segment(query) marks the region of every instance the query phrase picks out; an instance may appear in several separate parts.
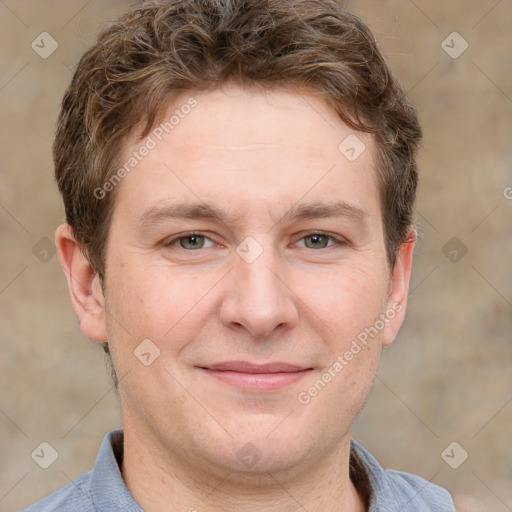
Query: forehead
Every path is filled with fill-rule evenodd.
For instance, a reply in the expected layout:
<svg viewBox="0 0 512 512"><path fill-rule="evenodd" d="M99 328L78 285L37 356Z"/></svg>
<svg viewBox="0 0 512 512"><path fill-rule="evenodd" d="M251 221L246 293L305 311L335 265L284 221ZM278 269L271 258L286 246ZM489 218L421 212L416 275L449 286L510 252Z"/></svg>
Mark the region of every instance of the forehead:
<svg viewBox="0 0 512 512"><path fill-rule="evenodd" d="M323 200L330 203L344 201L371 214L378 214L378 194L377 177L373 167L374 143L370 135L357 133L346 125L328 104L310 92L301 91L241 89L233 86L206 92L183 92L167 105L161 121L143 141L127 140L123 157L126 161L143 146L151 146L120 186L118 200L131 199L142 208L170 201L181 202L187 197L195 202L222 203L223 210L243 211L277 209L299 203L304 198L318 205Z"/></svg>

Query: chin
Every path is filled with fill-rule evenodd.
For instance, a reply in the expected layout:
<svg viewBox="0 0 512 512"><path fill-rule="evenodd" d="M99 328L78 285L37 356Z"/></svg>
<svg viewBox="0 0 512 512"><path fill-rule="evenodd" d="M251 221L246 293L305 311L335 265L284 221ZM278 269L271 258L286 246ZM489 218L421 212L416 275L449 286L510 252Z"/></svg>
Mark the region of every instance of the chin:
<svg viewBox="0 0 512 512"><path fill-rule="evenodd" d="M287 472L304 464L309 454L315 451L315 447L308 444L313 440L307 433L298 428L297 424L292 422L285 428L283 424L276 428L286 415L279 418L272 417L272 421L260 419L255 421L247 420L246 426L239 426L237 430L231 431L240 433L228 439L228 446L220 453L212 454L211 459L221 463L230 471L253 477L259 474Z"/></svg>

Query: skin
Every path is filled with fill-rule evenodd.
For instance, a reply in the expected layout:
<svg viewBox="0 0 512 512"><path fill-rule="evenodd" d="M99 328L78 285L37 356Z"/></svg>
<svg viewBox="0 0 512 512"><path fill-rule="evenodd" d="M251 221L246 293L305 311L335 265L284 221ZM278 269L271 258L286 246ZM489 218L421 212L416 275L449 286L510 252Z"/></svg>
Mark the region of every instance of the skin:
<svg viewBox="0 0 512 512"><path fill-rule="evenodd" d="M491 508L478 498L468 495L454 495L453 500L455 507L458 512L491 512Z"/></svg>
<svg viewBox="0 0 512 512"><path fill-rule="evenodd" d="M351 429L373 383L381 349L393 341L405 316L414 240L400 246L393 270L387 263L372 137L358 132L367 149L352 163L337 148L353 132L320 97L303 91L243 89L232 86L208 92L182 94L169 105L169 114L193 95L199 104L119 183L106 254L105 297L99 279L78 247L68 225L59 226L56 236L59 257L69 283L71 298L83 332L91 341L108 342L120 382L119 391L125 437L125 455L122 471L127 487L144 510L253 511L287 511L304 510L361 511L366 509L348 474ZM260 364L281 361L307 368L295 382L276 390L242 389L217 379L200 367L234 359ZM399 303L401 309L306 406L296 397L314 384L351 345L356 336ZM360 216L343 211L341 216L295 219L285 216L293 206L341 201L360 210ZM211 204L226 211L226 218L200 219L171 218L154 211L184 202ZM143 339L150 339L161 353L148 367L133 355ZM244 446L260 457L250 468L238 455ZM192 231L208 237L180 242L170 238ZM249 263L235 251L241 247L261 255ZM133 138L126 142L125 157L142 145ZM312 238L310 232L326 232L334 238ZM245 237L252 237L258 244L244 245Z"/></svg>

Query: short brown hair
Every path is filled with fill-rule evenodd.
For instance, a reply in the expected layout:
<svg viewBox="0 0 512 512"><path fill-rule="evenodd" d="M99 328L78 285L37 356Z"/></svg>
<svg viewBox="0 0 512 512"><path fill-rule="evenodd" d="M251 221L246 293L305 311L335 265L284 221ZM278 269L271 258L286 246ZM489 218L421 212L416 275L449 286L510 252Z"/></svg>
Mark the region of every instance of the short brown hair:
<svg viewBox="0 0 512 512"><path fill-rule="evenodd" d="M376 144L376 168L378 173L388 262L393 266L399 244L405 242L411 225L417 181L416 151L421 135L416 112L385 62L369 29L356 15L347 12L337 0L160 0L145 3L125 13L101 32L95 45L83 55L63 100L53 151L56 179L64 200L67 221L96 272L104 279L104 259L110 219L115 197L114 190L101 199L93 192L111 178L119 165L123 142L139 128L141 141L161 119L163 106L178 92L211 89L227 83L268 87L297 87L313 91L329 103L344 122L354 129L373 134Z"/></svg>

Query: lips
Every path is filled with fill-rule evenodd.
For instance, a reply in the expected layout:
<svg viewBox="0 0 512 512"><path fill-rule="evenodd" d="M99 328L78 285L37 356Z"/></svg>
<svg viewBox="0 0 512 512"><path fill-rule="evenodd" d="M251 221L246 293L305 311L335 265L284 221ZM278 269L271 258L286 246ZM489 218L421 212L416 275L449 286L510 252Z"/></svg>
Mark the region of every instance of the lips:
<svg viewBox="0 0 512 512"><path fill-rule="evenodd" d="M224 383L246 391L271 391L280 389L290 385L303 378L312 368L292 364L283 362L274 362L262 364L257 364L245 361L227 361L199 367L210 376Z"/></svg>
<svg viewBox="0 0 512 512"><path fill-rule="evenodd" d="M205 368L215 371L229 371L245 373L259 374L288 373L307 370L308 368L282 362L277 362L262 364L255 364L244 361L228 361L209 365Z"/></svg>

